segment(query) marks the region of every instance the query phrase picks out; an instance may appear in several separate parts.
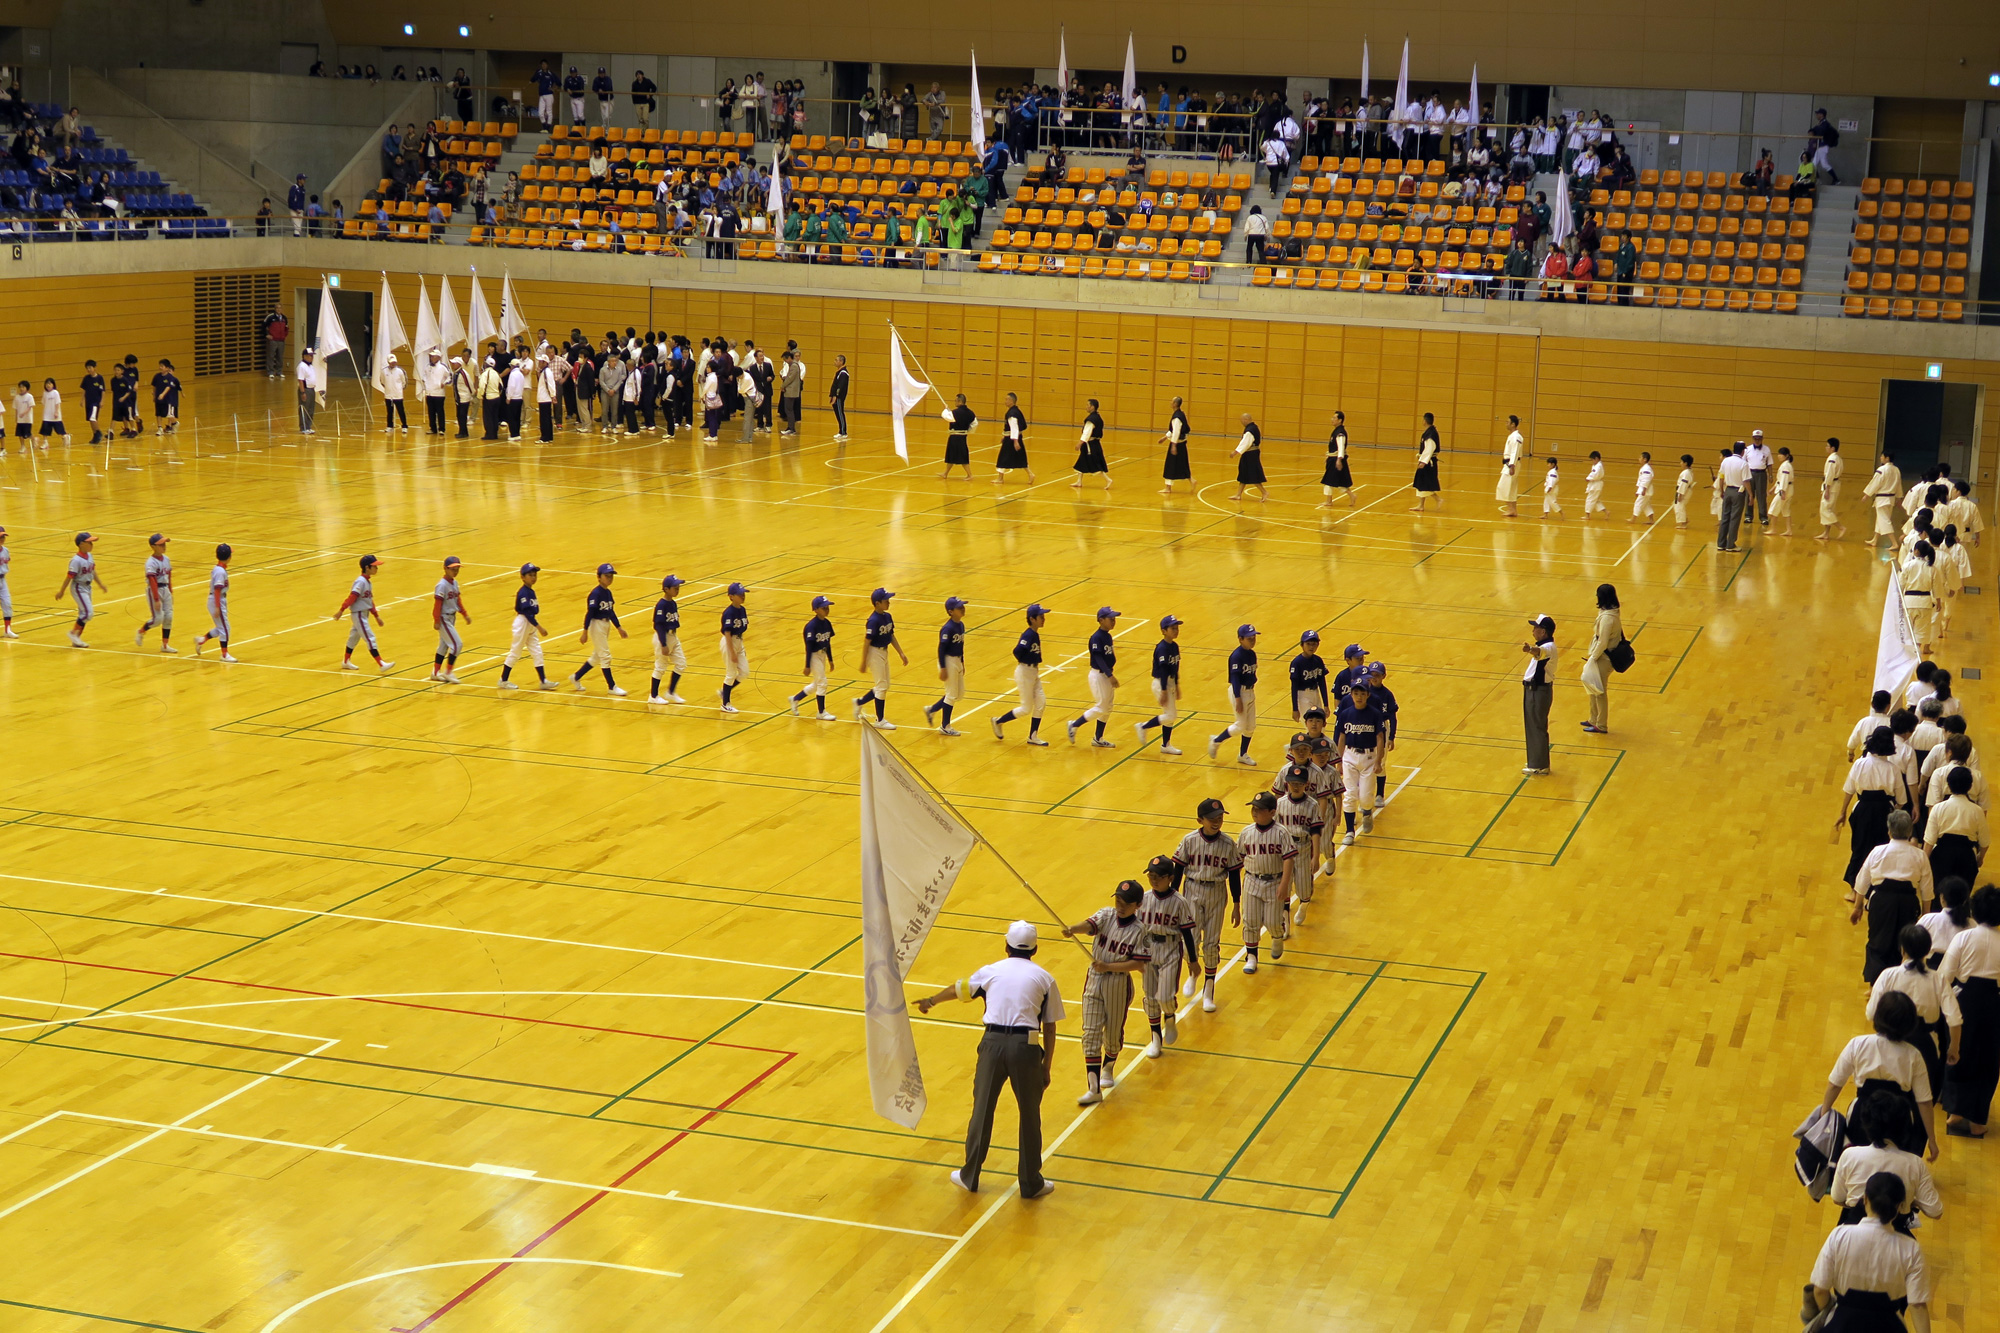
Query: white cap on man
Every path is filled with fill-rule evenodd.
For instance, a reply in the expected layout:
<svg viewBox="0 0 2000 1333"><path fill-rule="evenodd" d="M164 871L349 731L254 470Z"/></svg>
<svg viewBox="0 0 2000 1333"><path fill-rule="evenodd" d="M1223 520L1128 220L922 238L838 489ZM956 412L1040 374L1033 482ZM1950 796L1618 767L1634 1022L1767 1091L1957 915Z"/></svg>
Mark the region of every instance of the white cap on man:
<svg viewBox="0 0 2000 1333"><path fill-rule="evenodd" d="M1037 930L1034 924L1025 920L1017 920L1008 927L1006 934L1008 947L1024 950L1038 948Z"/></svg>

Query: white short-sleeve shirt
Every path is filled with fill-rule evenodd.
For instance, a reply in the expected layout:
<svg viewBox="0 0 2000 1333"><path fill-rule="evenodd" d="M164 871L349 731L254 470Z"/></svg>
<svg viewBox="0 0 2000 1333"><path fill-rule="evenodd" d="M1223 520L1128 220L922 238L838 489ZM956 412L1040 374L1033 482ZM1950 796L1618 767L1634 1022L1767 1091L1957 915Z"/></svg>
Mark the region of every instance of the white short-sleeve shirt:
<svg viewBox="0 0 2000 1333"><path fill-rule="evenodd" d="M1061 1021L1066 1015L1056 980L1052 974L1029 959L1010 956L976 970L967 982L974 994L983 994L985 1001L985 1022L990 1025L1009 1027L1034 1027Z"/></svg>

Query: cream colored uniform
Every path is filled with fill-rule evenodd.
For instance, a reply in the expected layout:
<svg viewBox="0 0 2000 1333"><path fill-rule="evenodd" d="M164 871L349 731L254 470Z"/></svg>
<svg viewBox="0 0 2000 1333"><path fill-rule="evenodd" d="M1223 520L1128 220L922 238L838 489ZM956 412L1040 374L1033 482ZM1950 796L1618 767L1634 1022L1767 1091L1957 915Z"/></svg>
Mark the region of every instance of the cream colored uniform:
<svg viewBox="0 0 2000 1333"><path fill-rule="evenodd" d="M1677 479L1672 507L1677 526L1686 526L1688 520L1687 501L1695 483L1694 473L1691 467L1684 467Z"/></svg>
<svg viewBox="0 0 2000 1333"><path fill-rule="evenodd" d="M1831 451L1824 461L1819 504L1819 521L1822 526L1838 526L1837 509L1844 472L1844 461L1841 455Z"/></svg>
<svg viewBox="0 0 2000 1333"><path fill-rule="evenodd" d="M1552 514L1560 516L1562 512L1559 494L1560 479L1558 468L1552 465L1546 473L1543 488L1543 497L1542 512L1545 517Z"/></svg>
<svg viewBox="0 0 2000 1333"><path fill-rule="evenodd" d="M1655 470L1650 462L1643 462L1638 473L1632 510L1632 517L1636 519L1642 517L1651 520L1655 515L1653 500Z"/></svg>
<svg viewBox="0 0 2000 1333"><path fill-rule="evenodd" d="M1276 822L1261 829L1252 821L1236 837L1243 856L1241 909L1244 945L1256 948L1262 929L1269 929L1276 942L1288 938L1290 921L1289 902L1290 891L1285 882L1285 870L1297 857L1297 844L1292 832Z"/></svg>
<svg viewBox="0 0 2000 1333"><path fill-rule="evenodd" d="M1935 565L1913 555L1901 565L1900 572L1904 611L1908 617L1913 634L1920 647L1927 649L1935 637L1936 596L1939 582Z"/></svg>
<svg viewBox="0 0 2000 1333"><path fill-rule="evenodd" d="M1147 932L1151 958L1141 973L1143 1002L1149 1024L1160 1024L1163 1015L1170 1015L1176 1012L1183 954L1182 929L1193 931L1199 923L1193 907L1179 891L1161 895L1149 889L1139 905L1138 914Z"/></svg>
<svg viewBox="0 0 2000 1333"><path fill-rule="evenodd" d="M1195 931L1205 973L1212 976L1219 967L1223 924L1230 899L1228 875L1242 866L1244 860L1236 841L1224 831L1210 839L1199 827L1184 836L1172 857L1185 871L1181 890L1195 914Z"/></svg>
<svg viewBox="0 0 2000 1333"><path fill-rule="evenodd" d="M1124 1024L1131 1004L1133 974L1128 972L1099 972L1093 969L1086 974L1082 1004L1082 1047L1085 1060L1114 1064L1123 1046ZM1096 928L1092 941L1092 962L1124 963L1149 957L1149 933L1136 910L1132 916L1120 919L1115 908L1106 906L1089 918Z"/></svg>
<svg viewBox="0 0 2000 1333"><path fill-rule="evenodd" d="M1509 434L1503 447L1503 465L1496 488L1496 500L1506 504L1514 504L1518 499L1520 487L1518 471L1525 447L1521 432L1514 430Z"/></svg>
<svg viewBox="0 0 2000 1333"><path fill-rule="evenodd" d="M1604 462L1600 459L1593 462L1586 476L1584 507L1586 517L1596 513L1608 512L1602 500L1605 479Z"/></svg>
<svg viewBox="0 0 2000 1333"><path fill-rule="evenodd" d="M1892 515L1901 481L1899 469L1892 463L1883 463L1877 468L1864 489L1864 495L1870 498L1874 508L1874 535L1879 536L1894 536Z"/></svg>
<svg viewBox="0 0 2000 1333"><path fill-rule="evenodd" d="M1795 486L1795 468L1791 459L1781 459L1777 470L1775 485L1769 499L1768 513L1772 517L1790 517Z"/></svg>
<svg viewBox="0 0 2000 1333"><path fill-rule="evenodd" d="M1309 788L1305 797L1295 802L1287 792L1278 795L1274 822L1291 832L1297 845L1298 858L1294 862L1294 891L1301 902L1312 901L1313 869L1318 863L1318 842L1323 824L1320 799Z"/></svg>

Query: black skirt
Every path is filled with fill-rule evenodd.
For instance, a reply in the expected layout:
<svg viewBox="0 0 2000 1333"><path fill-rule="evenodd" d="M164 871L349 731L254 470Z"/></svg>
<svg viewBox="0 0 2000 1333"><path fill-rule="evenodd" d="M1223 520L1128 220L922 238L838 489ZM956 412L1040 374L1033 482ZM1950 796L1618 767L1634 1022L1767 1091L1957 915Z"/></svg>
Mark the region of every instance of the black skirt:
<svg viewBox="0 0 2000 1333"><path fill-rule="evenodd" d="M1898 939L1902 928L1916 923L1921 913L1913 885L1907 880L1885 880L1875 885L1870 893L1867 909L1867 939L1864 956L1864 980L1872 986L1878 975L1899 965L1902 960Z"/></svg>
<svg viewBox="0 0 2000 1333"><path fill-rule="evenodd" d="M1252 449L1238 456L1236 478L1238 485L1264 485L1266 480L1261 461L1261 451Z"/></svg>
<svg viewBox="0 0 2000 1333"><path fill-rule="evenodd" d="M1416 468L1413 481L1413 488L1420 493L1436 493L1442 491L1438 476L1437 463L1434 461Z"/></svg>
<svg viewBox="0 0 2000 1333"><path fill-rule="evenodd" d="M1964 835L1948 833L1940 836L1929 858L1934 882L1941 884L1946 878L1957 877L1963 879L1969 884L1976 882L1979 871L1976 844Z"/></svg>
<svg viewBox="0 0 2000 1333"><path fill-rule="evenodd" d="M969 465L969 452L966 434L953 432L948 434L944 457L944 465L948 467L955 465Z"/></svg>
<svg viewBox="0 0 2000 1333"><path fill-rule="evenodd" d="M1980 1126L1988 1122L1996 1084L2000 1079L2000 987L1992 978L1972 977L1961 982L1956 993L1963 1019L1959 1064L1948 1066L1942 1100L1945 1111Z"/></svg>
<svg viewBox="0 0 2000 1333"><path fill-rule="evenodd" d="M1907 1305L1907 1299L1875 1291L1848 1290L1837 1295L1832 1315L1823 1327L1825 1333L1906 1333L1907 1326L1901 1316Z"/></svg>
<svg viewBox="0 0 2000 1333"><path fill-rule="evenodd" d="M1325 486L1340 488L1352 488L1352 483L1350 469L1346 463L1333 453L1329 453L1324 467L1321 484Z"/></svg>
<svg viewBox="0 0 2000 1333"><path fill-rule="evenodd" d="M1869 1079L1858 1083L1856 1091L1856 1104L1870 1092L1885 1093L1904 1101L1909 1110L1909 1128L1906 1134L1896 1141L1897 1146L1910 1153L1921 1155L1929 1141L1918 1111L1918 1101L1913 1092L1888 1079Z"/></svg>
<svg viewBox="0 0 2000 1333"><path fill-rule="evenodd" d="M1164 458L1162 475L1164 480L1191 480L1191 471L1187 443L1184 441L1176 447L1170 446Z"/></svg>
<svg viewBox="0 0 2000 1333"><path fill-rule="evenodd" d="M1095 440L1079 444L1078 457L1072 469L1080 474L1103 473L1108 472L1108 466L1101 442Z"/></svg>
<svg viewBox="0 0 2000 1333"><path fill-rule="evenodd" d="M1842 879L1851 886L1862 863L1873 849L1888 842L1887 819L1893 804L1888 793L1876 791L1865 791L1858 796L1849 817L1850 835L1850 859Z"/></svg>
<svg viewBox="0 0 2000 1333"><path fill-rule="evenodd" d="M1024 443L1003 437L995 464L996 470L1025 470L1028 465L1026 452Z"/></svg>

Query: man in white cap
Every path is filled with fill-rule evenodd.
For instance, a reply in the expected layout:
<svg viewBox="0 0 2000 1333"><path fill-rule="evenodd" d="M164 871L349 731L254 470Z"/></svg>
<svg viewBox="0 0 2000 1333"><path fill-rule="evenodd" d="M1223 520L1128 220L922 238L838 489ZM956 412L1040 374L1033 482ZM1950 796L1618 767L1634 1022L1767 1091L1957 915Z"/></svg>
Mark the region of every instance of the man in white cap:
<svg viewBox="0 0 2000 1333"><path fill-rule="evenodd" d="M1003 1084L1012 1085L1019 1113L1018 1177L1022 1198L1041 1198L1053 1192L1054 1185L1042 1176L1041 1097L1051 1081L1057 1024L1066 1015L1054 975L1032 961L1037 949L1037 932L1032 922L1016 921L1006 929L1006 958L980 968L969 977L917 1001L919 1011L925 1013L944 1000L984 998L986 1027L978 1048L972 1111L968 1128L964 1166L950 1174L953 1183L973 1194L978 1191L980 1170L990 1145L993 1119Z"/></svg>
<svg viewBox="0 0 2000 1333"><path fill-rule="evenodd" d="M314 422L316 408L323 396L318 389L315 366L316 354L315 349L308 347L301 352L301 359L295 371L300 432L305 435L315 435Z"/></svg>
<svg viewBox="0 0 2000 1333"><path fill-rule="evenodd" d="M1753 430L1745 456L1749 470L1750 490L1760 526L1768 528L1770 519L1769 510L1769 483L1772 453L1765 441L1762 429Z"/></svg>
<svg viewBox="0 0 2000 1333"><path fill-rule="evenodd" d="M472 374L465 369L463 356L454 356L450 358L448 380L454 404L457 429L455 439L469 439L469 415L471 407L477 397L477 388Z"/></svg>
<svg viewBox="0 0 2000 1333"><path fill-rule="evenodd" d="M393 352L386 355L380 387L385 407L385 431L398 428L408 431L405 397L407 377Z"/></svg>
<svg viewBox="0 0 2000 1333"><path fill-rule="evenodd" d="M421 373L427 416L427 433L434 436L444 435L446 427L445 400L452 376L452 367L444 361L442 348L434 346L426 350L426 363Z"/></svg>

